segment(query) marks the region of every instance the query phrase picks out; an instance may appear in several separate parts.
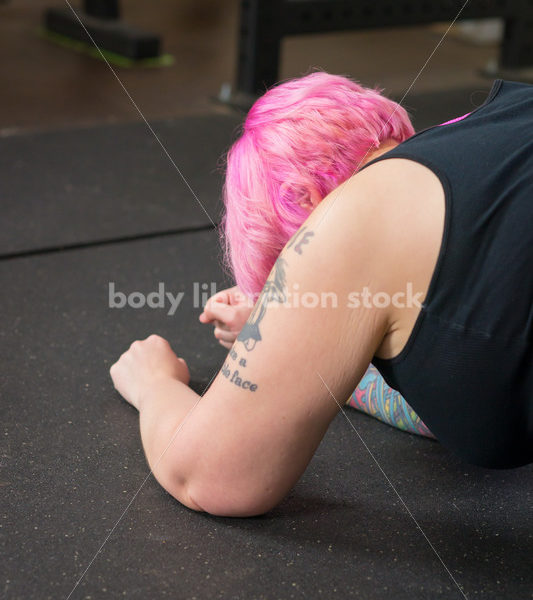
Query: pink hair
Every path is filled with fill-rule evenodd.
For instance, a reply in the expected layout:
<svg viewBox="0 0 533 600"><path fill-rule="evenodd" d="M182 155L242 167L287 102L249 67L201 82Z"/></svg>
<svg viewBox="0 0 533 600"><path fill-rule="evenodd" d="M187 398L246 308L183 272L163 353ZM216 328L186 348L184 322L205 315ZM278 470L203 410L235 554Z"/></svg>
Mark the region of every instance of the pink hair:
<svg viewBox="0 0 533 600"><path fill-rule="evenodd" d="M283 247L306 219L311 209L311 194L322 199L355 173L368 152L386 140L392 139L400 143L415 133L407 113L400 105L380 94L382 90L366 88L345 77L316 72L300 78L290 80L271 89L255 102L245 119L242 134L228 152L223 196L225 209L221 225L226 265L232 272L239 287L246 295L255 300Z"/></svg>

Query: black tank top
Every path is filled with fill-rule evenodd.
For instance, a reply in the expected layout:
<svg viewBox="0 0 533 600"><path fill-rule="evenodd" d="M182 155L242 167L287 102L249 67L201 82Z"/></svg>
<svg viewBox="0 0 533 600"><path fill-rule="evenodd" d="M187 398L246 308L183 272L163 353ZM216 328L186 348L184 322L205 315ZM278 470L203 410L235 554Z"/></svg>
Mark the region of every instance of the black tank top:
<svg viewBox="0 0 533 600"><path fill-rule="evenodd" d="M425 129L365 166L390 158L406 158L425 165L439 177L445 192L445 222L440 251L426 297L409 339L400 354L391 359L373 358L373 362L389 385L400 392L441 443L468 462L492 468L508 468L533 463L533 85L497 79L484 103L462 120Z"/></svg>

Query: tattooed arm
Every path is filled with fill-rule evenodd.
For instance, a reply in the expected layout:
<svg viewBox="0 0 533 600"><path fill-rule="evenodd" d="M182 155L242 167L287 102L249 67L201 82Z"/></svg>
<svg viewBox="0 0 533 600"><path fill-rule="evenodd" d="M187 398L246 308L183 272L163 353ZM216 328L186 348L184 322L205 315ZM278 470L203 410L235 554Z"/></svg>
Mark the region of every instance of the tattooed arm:
<svg viewBox="0 0 533 600"><path fill-rule="evenodd" d="M392 426L408 432L428 437L434 438L432 433L399 392L388 386L378 370L371 364L356 389L351 395L346 404L370 415Z"/></svg>
<svg viewBox="0 0 533 600"><path fill-rule="evenodd" d="M157 338L137 343L136 358L127 353L113 368L112 375L117 389L140 410L143 443L148 460L158 481L177 499L191 508L219 515L246 516L266 512L280 501L303 473L333 418L365 372L389 325L388 308L350 307L346 300L350 291L368 286L373 289L386 289L383 278L391 269L382 251L374 247L379 221L372 195L363 187L353 187L337 199L334 193L320 204L282 252L246 324L231 349L221 370L201 400L187 385L188 376L174 360L180 360ZM155 379L143 365L150 359L159 374Z"/></svg>

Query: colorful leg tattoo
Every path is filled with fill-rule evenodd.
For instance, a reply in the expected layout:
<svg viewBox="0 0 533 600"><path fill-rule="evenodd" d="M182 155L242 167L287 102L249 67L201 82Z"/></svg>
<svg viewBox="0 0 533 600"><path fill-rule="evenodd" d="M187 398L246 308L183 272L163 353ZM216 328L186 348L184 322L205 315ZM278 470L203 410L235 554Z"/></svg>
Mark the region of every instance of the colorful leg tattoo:
<svg viewBox="0 0 533 600"><path fill-rule="evenodd" d="M432 433L405 400L400 393L389 387L376 368L371 363L364 376L346 403L348 405L369 414L386 423L402 430L424 436L434 438Z"/></svg>

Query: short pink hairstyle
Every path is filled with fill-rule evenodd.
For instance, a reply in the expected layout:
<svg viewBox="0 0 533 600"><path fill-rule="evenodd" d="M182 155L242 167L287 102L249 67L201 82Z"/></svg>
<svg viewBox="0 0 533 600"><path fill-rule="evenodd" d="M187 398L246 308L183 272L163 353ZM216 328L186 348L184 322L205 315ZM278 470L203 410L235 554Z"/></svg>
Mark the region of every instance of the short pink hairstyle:
<svg viewBox="0 0 533 600"><path fill-rule="evenodd" d="M242 133L227 154L226 174L223 195L225 209L221 224L225 263L232 273L240 289L255 301L283 247L306 219L311 209L309 202L312 193L322 199L355 173L369 151L390 139L401 142L415 133L407 113L400 105L382 95L382 90L366 88L347 78L322 72L315 72L303 77L287 81L269 90L252 105L243 125Z"/></svg>

